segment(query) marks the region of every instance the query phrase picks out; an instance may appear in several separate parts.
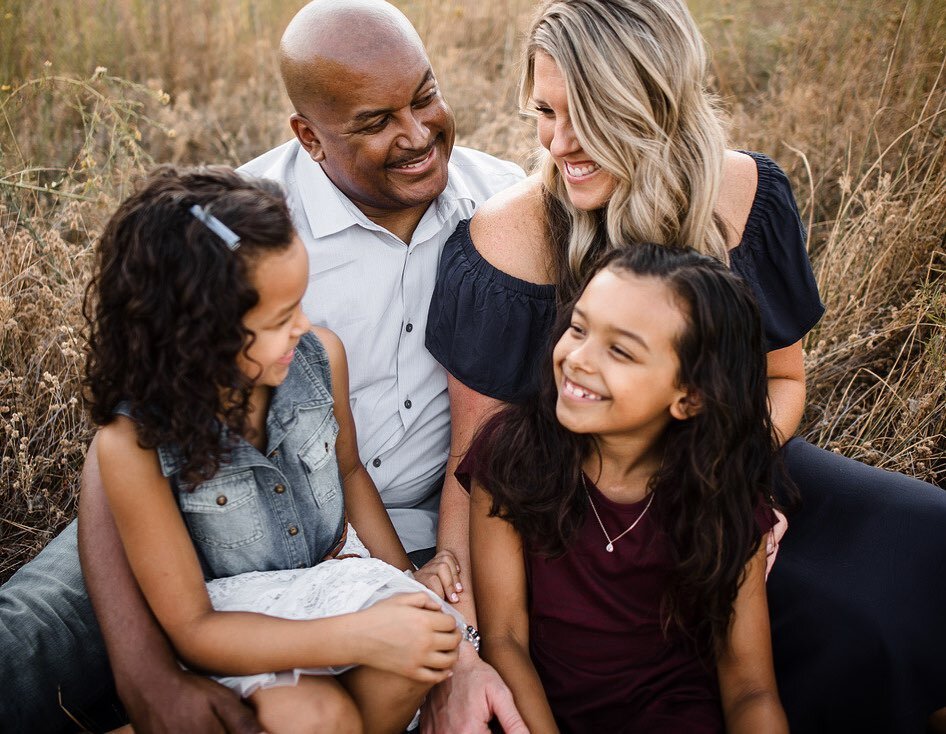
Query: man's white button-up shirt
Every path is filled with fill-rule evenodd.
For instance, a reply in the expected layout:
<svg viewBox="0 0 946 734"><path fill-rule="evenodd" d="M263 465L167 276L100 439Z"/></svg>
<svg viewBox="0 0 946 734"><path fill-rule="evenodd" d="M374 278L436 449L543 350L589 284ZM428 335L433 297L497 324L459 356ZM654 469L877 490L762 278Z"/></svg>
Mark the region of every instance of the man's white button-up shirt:
<svg viewBox="0 0 946 734"><path fill-rule="evenodd" d="M295 139L244 165L240 171L278 181L284 186L297 230L309 253L309 284L302 305L313 324L324 325L339 335L347 350L350 375L350 397L357 431L360 456L378 488L400 538L408 551L435 546L440 481L451 443L446 373L424 346L428 310L443 245L460 221L470 217L478 204L525 176L518 166L470 149L455 147L449 163L447 188L427 209L408 244L368 219L328 178Z"/></svg>

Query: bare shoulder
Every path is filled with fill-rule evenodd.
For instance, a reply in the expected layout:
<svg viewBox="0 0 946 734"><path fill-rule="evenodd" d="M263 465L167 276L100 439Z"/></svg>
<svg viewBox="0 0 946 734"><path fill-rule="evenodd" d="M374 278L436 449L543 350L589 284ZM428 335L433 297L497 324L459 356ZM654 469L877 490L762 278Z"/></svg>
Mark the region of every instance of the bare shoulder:
<svg viewBox="0 0 946 734"><path fill-rule="evenodd" d="M732 150L726 150L723 165L723 177L722 182L724 190L728 189L732 195L741 194L743 199L747 199L751 202L754 197L758 179L758 168L755 159L743 152Z"/></svg>
<svg viewBox="0 0 946 734"><path fill-rule="evenodd" d="M312 326L312 333L317 337L325 349L328 357L331 370L335 374L339 368L347 369L347 361L346 352L342 341L333 331L325 327L319 326Z"/></svg>
<svg viewBox="0 0 946 734"><path fill-rule="evenodd" d="M129 452L144 451L139 445L135 423L129 418L123 415L118 415L109 423L99 428L95 442L100 461L108 461L113 457L118 457Z"/></svg>
<svg viewBox="0 0 946 734"><path fill-rule="evenodd" d="M319 340L325 348L329 355L330 360L334 356L340 356L344 359L345 351L343 343L334 331L322 326L312 326L311 331Z"/></svg>
<svg viewBox="0 0 946 734"><path fill-rule="evenodd" d="M722 180L716 210L726 224L727 230L727 241L730 247L735 247L741 240L756 194L758 183L758 169L755 160L747 154L732 150L727 150L724 158Z"/></svg>
<svg viewBox="0 0 946 734"><path fill-rule="evenodd" d="M156 450L142 447L139 443L136 425L130 418L120 415L98 430L95 445L100 471L104 479L111 477L135 477L138 483L151 477L156 478L161 477ZM107 493L113 483L105 480L104 484ZM123 481L115 486L124 486L128 481Z"/></svg>
<svg viewBox="0 0 946 734"><path fill-rule="evenodd" d="M550 283L550 243L547 229L543 196L543 186L537 176L532 176L496 194L478 208L470 223L470 237L479 254L496 268L512 276L534 283Z"/></svg>

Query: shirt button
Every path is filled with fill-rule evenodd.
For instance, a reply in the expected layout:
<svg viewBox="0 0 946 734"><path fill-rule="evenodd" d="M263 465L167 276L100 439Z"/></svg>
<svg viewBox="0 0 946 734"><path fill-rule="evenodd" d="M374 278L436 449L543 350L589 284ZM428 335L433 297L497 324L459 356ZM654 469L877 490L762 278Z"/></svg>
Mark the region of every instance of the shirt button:
<svg viewBox="0 0 946 734"><path fill-rule="evenodd" d="M285 486L282 484L277 484L274 488L275 493L280 494L284 493L285 491Z"/></svg>
<svg viewBox="0 0 946 734"><path fill-rule="evenodd" d="M226 496L225 495L221 495L216 498L216 503L220 506L222 506L226 504L228 500Z"/></svg>
<svg viewBox="0 0 946 734"><path fill-rule="evenodd" d="M376 468L380 467L381 466L381 462L380 458L376 458L372 461L372 465Z"/></svg>
<svg viewBox="0 0 946 734"><path fill-rule="evenodd" d="M278 452L277 450L273 450L270 455L270 458L274 459L277 458L278 454Z"/></svg>
<svg viewBox="0 0 946 734"><path fill-rule="evenodd" d="M290 536L294 536L298 534L298 529L295 525L291 525L288 529L288 532Z"/></svg>
<svg viewBox="0 0 946 734"><path fill-rule="evenodd" d="M408 399L404 401L404 405L406 409L410 409L412 407L412 403L410 399Z"/></svg>
<svg viewBox="0 0 946 734"><path fill-rule="evenodd" d="M412 322L405 325L405 331L409 333L412 332L413 328Z"/></svg>

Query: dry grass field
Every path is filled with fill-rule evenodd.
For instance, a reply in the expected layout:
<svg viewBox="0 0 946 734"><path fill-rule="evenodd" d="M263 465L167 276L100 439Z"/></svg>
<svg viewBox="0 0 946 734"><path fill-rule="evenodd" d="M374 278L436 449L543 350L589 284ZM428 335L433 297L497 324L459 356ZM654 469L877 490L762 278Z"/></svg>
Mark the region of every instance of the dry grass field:
<svg viewBox="0 0 946 734"><path fill-rule="evenodd" d="M159 161L240 163L288 138L288 102L280 87L274 53L281 31L302 0L178 0L168 4L139 0L0 0L0 582L43 546L75 513L78 479L90 430L82 405L83 328L80 305L95 236L136 175ZM828 313L806 342L810 389L803 432L815 442L849 456L946 486L946 0L691 0L713 53L713 84L730 116L733 146L767 152L788 171L810 231L810 250ZM533 7L524 0L401 0L400 5L424 37L447 98L457 114L460 142L528 165L534 137L514 106L520 32Z"/></svg>

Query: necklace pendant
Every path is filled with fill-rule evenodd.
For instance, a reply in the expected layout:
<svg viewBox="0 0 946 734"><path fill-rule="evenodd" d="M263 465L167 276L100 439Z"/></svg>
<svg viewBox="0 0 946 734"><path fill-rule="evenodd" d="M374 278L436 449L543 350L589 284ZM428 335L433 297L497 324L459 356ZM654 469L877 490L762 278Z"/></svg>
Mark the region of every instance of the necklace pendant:
<svg viewBox="0 0 946 734"><path fill-rule="evenodd" d="M608 542L605 548L608 553L613 553L614 549L614 543L626 535L634 529L648 511L650 506L653 502L654 494L650 492L650 498L643 510L634 521L634 522L612 540L609 535L603 524L597 509L587 488L583 470L579 475L582 486L584 489L590 505L596 519L605 537Z"/></svg>

